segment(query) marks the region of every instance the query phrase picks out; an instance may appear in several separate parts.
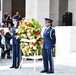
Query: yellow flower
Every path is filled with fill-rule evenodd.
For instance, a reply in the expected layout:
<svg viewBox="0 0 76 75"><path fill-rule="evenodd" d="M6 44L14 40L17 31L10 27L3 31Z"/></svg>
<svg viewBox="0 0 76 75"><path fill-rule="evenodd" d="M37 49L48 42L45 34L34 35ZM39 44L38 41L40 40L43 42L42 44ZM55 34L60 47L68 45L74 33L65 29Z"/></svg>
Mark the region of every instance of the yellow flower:
<svg viewBox="0 0 76 75"><path fill-rule="evenodd" d="M38 21L34 19L23 19L20 23L20 25L19 25L17 33L18 33L18 38L20 39L21 43L20 42L20 47L24 55L29 56L30 55L34 55L34 53L37 49L39 52L41 45L42 47L41 38L42 38L40 34L42 29L42 28ZM31 43L30 44L30 42L31 42Z"/></svg>

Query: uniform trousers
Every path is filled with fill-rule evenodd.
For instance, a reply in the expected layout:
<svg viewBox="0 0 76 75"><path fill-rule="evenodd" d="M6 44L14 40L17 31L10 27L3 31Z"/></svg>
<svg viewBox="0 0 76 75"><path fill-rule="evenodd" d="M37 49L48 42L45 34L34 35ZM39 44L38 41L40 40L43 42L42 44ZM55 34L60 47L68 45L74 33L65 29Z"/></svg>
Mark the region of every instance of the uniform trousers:
<svg viewBox="0 0 76 75"><path fill-rule="evenodd" d="M19 44L15 44L12 46L13 50L12 53L13 51L13 62L12 66L15 67L17 67L18 68L20 64L20 48Z"/></svg>
<svg viewBox="0 0 76 75"><path fill-rule="evenodd" d="M54 71L54 65L52 53L52 49L45 49L43 48L42 52L43 58L44 70L49 71L47 70ZM50 68L50 69L49 70L49 68Z"/></svg>

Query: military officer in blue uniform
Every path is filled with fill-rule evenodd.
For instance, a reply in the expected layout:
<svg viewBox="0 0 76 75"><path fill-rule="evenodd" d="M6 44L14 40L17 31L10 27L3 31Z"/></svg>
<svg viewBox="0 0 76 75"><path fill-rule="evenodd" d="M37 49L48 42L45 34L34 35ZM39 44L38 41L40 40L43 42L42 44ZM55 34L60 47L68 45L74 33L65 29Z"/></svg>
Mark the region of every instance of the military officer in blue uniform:
<svg viewBox="0 0 76 75"><path fill-rule="evenodd" d="M43 34L43 38L44 40L42 52L43 60L44 70L40 72L43 73L54 73L54 65L53 58L52 54L54 46L55 46L56 40L55 31L52 27L52 24L53 20L48 18L45 18L45 25L46 27Z"/></svg>
<svg viewBox="0 0 76 75"><path fill-rule="evenodd" d="M18 17L17 16L13 16L13 19L12 19L14 26L12 28L13 35L12 36L12 46L13 58L13 62L11 67L9 68L17 68L15 69L19 68L20 60L20 45L19 47L20 43L20 42L18 38L17 37L18 24Z"/></svg>

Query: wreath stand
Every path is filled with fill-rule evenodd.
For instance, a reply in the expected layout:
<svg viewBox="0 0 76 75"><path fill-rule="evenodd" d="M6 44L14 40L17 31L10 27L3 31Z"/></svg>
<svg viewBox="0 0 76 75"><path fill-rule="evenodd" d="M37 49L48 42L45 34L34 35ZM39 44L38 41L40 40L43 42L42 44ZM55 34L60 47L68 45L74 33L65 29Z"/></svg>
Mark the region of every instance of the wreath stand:
<svg viewBox="0 0 76 75"><path fill-rule="evenodd" d="M39 59L42 59L42 55L38 55L38 51L39 50L35 51L34 56L25 56L23 55L21 60L19 68L21 69L22 68L23 60L29 59L33 59L34 61L34 71L36 71L36 63L38 62L35 62ZM37 40L32 39L34 40L27 40L23 39L20 41L27 42L35 42ZM31 63L30 62L30 64L31 64Z"/></svg>

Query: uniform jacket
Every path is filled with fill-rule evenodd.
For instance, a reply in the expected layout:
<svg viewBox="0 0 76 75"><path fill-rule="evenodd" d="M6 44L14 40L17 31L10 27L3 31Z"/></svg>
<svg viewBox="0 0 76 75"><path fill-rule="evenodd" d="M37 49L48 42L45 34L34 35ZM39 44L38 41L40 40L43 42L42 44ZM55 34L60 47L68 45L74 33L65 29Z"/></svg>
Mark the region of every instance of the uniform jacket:
<svg viewBox="0 0 76 75"><path fill-rule="evenodd" d="M52 27L49 27L46 31L45 30L43 34L44 40L43 48L48 49L53 49L53 45L54 46L56 42L55 31Z"/></svg>
<svg viewBox="0 0 76 75"><path fill-rule="evenodd" d="M13 35L12 36L13 44L19 44L20 42L18 38L17 40L17 36L16 29L18 29L18 25L17 24L15 28L13 25L12 29Z"/></svg>

